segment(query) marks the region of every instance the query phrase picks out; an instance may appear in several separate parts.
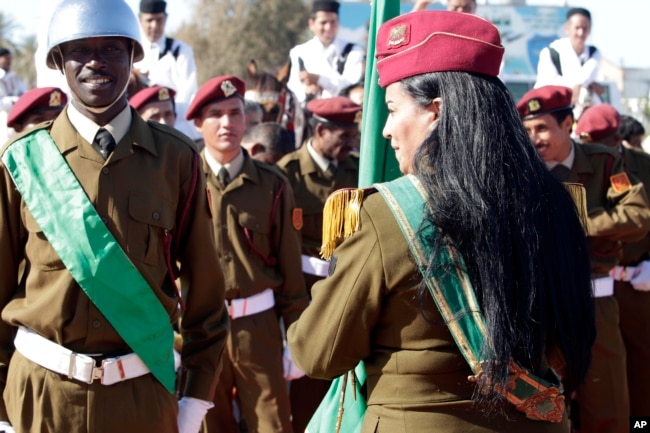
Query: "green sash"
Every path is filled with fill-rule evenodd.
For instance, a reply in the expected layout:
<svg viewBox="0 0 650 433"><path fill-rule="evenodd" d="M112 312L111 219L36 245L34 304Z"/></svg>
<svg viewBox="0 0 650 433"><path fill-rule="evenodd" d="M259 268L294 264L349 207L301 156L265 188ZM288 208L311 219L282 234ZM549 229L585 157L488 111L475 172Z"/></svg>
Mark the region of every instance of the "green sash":
<svg viewBox="0 0 650 433"><path fill-rule="evenodd" d="M73 173L46 130L38 130L14 142L3 154L2 159L28 208L50 243L78 284L129 346L137 353L153 374L170 393L174 392L176 380L173 355L173 331L169 316L145 279L134 265L104 224Z"/></svg>
<svg viewBox="0 0 650 433"><path fill-rule="evenodd" d="M481 352L486 336L485 320L482 314L462 259L453 248L447 247L436 253L439 264L450 264L442 270L433 270L431 277L426 280L427 286L456 343L475 376L481 374ZM419 227L426 204L427 193L415 176L407 175L390 182L373 185L385 200L392 211L408 243L412 254L421 273L425 276L428 263L427 259L432 253L431 248L426 241L436 235L437 228L433 226L425 227L422 232L418 232ZM562 420L564 405L561 390L557 386L538 377L511 361L511 377L508 389L502 391L503 395L530 419L557 422Z"/></svg>

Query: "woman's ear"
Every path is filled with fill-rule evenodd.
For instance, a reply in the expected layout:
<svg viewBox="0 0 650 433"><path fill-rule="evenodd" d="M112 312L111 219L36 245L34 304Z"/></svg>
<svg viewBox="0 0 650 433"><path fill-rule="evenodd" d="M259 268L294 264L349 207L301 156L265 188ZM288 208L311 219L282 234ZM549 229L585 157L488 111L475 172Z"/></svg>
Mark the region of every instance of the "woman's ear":
<svg viewBox="0 0 650 433"><path fill-rule="evenodd" d="M431 109L435 116L434 120L437 120L440 114L440 113L442 106L442 100L439 96L432 101L430 105Z"/></svg>

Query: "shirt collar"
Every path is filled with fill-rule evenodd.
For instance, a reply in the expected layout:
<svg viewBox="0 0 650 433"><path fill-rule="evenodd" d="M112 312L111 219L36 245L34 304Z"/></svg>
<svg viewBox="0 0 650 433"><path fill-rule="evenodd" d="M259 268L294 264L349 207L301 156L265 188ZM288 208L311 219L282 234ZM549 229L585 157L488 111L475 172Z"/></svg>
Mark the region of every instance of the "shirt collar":
<svg viewBox="0 0 650 433"><path fill-rule="evenodd" d="M337 167L339 162L336 160L330 160L324 157L317 152L313 147L311 139L307 143L307 150L316 164L323 172L327 171L328 167L330 163Z"/></svg>
<svg viewBox="0 0 650 433"><path fill-rule="evenodd" d="M78 132L88 143L92 143L100 126L85 116L75 108L74 104L68 104L68 109L67 114L71 123ZM102 127L109 131L117 144L127 134L132 120L131 106L127 103L123 110L119 113L107 124Z"/></svg>
<svg viewBox="0 0 650 433"><path fill-rule="evenodd" d="M572 168L575 158L575 148L573 142L571 144L571 149L569 155L564 160L559 162L555 161L545 161L546 166L549 170L553 169L557 165L561 164L565 166L570 169Z"/></svg>
<svg viewBox="0 0 650 433"><path fill-rule="evenodd" d="M234 159L225 164L220 164L211 154L208 149L205 149L204 155L206 162L214 174L217 175L219 171L224 166L228 172L230 179L234 179L241 170L243 166L244 162L244 155L241 150Z"/></svg>

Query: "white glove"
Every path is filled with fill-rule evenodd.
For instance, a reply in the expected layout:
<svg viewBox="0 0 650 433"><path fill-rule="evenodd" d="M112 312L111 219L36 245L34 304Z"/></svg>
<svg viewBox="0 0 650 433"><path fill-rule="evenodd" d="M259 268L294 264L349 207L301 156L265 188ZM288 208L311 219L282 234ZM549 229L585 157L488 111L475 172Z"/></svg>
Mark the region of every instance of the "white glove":
<svg viewBox="0 0 650 433"><path fill-rule="evenodd" d="M642 261L637 267L637 274L629 281L635 289L641 291L646 292L650 291L650 261Z"/></svg>
<svg viewBox="0 0 650 433"><path fill-rule="evenodd" d="M283 363L284 379L287 381L298 379L306 375L304 372L296 366L292 359L292 357L288 345L285 345L283 351Z"/></svg>
<svg viewBox="0 0 650 433"><path fill-rule="evenodd" d="M9 422L5 421L0 421L0 432L9 433L15 433L15 431Z"/></svg>
<svg viewBox="0 0 650 433"><path fill-rule="evenodd" d="M634 266L615 266L609 271L609 275L615 280L620 281L630 282L640 271Z"/></svg>
<svg viewBox="0 0 650 433"><path fill-rule="evenodd" d="M178 403L179 407L178 420L179 433L198 433L205 415L214 405L213 403L191 397L183 397Z"/></svg>

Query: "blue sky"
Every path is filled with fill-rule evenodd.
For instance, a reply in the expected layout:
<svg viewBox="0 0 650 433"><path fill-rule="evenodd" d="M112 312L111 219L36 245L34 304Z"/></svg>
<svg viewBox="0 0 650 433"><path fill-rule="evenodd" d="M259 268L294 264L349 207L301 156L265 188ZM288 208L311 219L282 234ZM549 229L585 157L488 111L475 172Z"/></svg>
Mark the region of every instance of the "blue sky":
<svg viewBox="0 0 650 433"><path fill-rule="evenodd" d="M647 47L648 35L647 31L650 14L650 1L644 0L585 0L581 2L553 0L529 0L529 5L585 6L592 12L593 25L590 43L597 46L605 57L617 64L629 67L639 67L650 68L650 51ZM38 28L42 26L47 12L56 0L3 0L2 13L14 20L17 27L16 35L35 34ZM169 17L168 29L172 31L185 21L190 20L193 0L167 0ZM126 0L136 10L140 0ZM489 5L502 4L504 0L488 0ZM478 0L478 4L485 4L487 0ZM368 0L359 1L368 5Z"/></svg>

